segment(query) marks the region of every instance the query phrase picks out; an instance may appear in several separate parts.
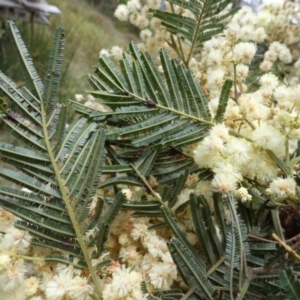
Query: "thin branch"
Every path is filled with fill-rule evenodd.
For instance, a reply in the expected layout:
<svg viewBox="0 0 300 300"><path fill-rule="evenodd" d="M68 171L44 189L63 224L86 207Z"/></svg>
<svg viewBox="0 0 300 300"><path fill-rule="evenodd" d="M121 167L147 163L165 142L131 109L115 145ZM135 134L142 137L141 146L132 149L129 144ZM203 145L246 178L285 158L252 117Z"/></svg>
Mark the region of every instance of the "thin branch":
<svg viewBox="0 0 300 300"><path fill-rule="evenodd" d="M298 255L296 251L295 251L288 245L282 240L274 233L273 232L272 236L288 253L295 258L300 261L300 255Z"/></svg>

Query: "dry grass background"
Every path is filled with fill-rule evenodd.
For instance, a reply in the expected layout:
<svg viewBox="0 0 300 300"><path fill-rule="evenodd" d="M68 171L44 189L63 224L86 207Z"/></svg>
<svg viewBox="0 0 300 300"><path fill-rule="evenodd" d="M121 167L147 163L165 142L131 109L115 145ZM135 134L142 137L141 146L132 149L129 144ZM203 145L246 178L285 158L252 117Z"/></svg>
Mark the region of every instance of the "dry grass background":
<svg viewBox="0 0 300 300"><path fill-rule="evenodd" d="M126 48L130 40L135 39L135 36L127 30L126 25L121 27L119 23L107 16L101 13L101 7L97 7L90 5L86 2L81 0L51 0L50 3L59 7L62 11L62 15L52 17L50 27L49 25L50 35L54 32L55 28L59 25L63 26L66 31L66 35L65 54L66 58L65 65L69 64L69 71L67 75L68 83L64 82L70 92L69 97L76 93L82 93L88 86L86 79L86 74L93 72L93 67L97 65L97 60L99 55L99 51L104 48L109 48L115 45L119 45Z"/></svg>

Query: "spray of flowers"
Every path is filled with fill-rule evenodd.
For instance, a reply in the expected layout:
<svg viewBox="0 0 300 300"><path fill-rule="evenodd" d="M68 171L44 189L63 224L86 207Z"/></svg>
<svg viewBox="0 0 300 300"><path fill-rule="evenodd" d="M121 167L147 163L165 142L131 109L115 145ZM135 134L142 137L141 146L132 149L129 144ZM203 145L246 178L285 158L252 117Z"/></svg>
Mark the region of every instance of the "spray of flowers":
<svg viewBox="0 0 300 300"><path fill-rule="evenodd" d="M237 199L246 205L253 200L253 195L263 193L269 195L274 202L286 199L293 201L298 194L294 175L299 167L297 158L291 160L297 148L300 137L300 121L299 117L300 101L300 53L299 49L300 35L300 17L298 2L285 1L283 4L276 3L265 5L256 13L246 6L236 13L232 19L226 21L225 31L204 43L201 51L190 57L187 63L208 97L211 114L215 116L223 83L228 78L233 80L234 84L222 124L215 124L205 138L197 144L186 147L185 152L192 154L196 163L201 167L210 169L214 175L211 181L197 181L197 177L189 176L186 188L180 194L175 208L189 199L190 192L202 193L209 199L214 191L224 194L234 193ZM146 299L147 295L142 294L140 287L142 281L146 282L149 291L168 290L175 284L184 286L165 242L171 237L167 230L148 230L149 218L132 219L129 212L121 211L111 227L107 247L107 255L115 261L100 274L104 300ZM13 227L16 218L4 210L0 210L0 287L1 299L36 300L60 300L64 299L81 300L91 299L89 295L93 290L86 274L69 266L45 263L42 259L50 250L30 245L30 235ZM131 0L124 4L118 5L114 16L121 21L128 21L141 30L139 48L150 53L159 65L158 52L163 46L172 57L178 57L179 40L165 29L160 20L153 17L150 9L162 9L191 17L190 12L161 0ZM196 243L196 238L188 209L179 215L191 245ZM118 45L108 49L101 49L100 56L105 54L116 60L121 59L123 50ZM133 200L143 191L135 187L122 186L123 191L129 201ZM104 111L108 109L89 96L84 105ZM181 43L181 56L185 57L191 46L187 43ZM284 170L278 167L278 160L284 161L286 166ZM149 178L149 184L154 187L157 183L154 178ZM78 101L84 100L82 95L75 95Z"/></svg>

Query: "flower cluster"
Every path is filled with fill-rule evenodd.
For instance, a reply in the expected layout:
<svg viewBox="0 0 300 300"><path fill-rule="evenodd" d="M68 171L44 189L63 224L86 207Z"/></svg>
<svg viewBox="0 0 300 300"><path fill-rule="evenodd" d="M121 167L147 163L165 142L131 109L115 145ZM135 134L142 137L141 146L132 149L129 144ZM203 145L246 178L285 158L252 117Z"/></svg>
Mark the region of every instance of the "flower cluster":
<svg viewBox="0 0 300 300"><path fill-rule="evenodd" d="M292 200L296 195L296 183L294 179L295 172L298 167L297 160L289 165L289 159L296 151L300 135L299 112L300 91L299 76L300 61L299 42L300 23L299 4L288 1L281 3L270 1L268 5L263 5L257 13L246 6L236 13L231 20L227 20L225 30L214 38L204 43L200 51L191 56L187 63L209 100L209 107L212 117L215 117L223 84L226 79L231 79L234 83L224 117L223 123L214 125L207 136L200 142L185 148L185 152L193 155L195 162L202 168L210 169L214 175L212 180L200 181L187 186L180 194L174 209L188 200L192 192L205 195L209 200L214 190L224 195L235 194L237 200L246 205L250 202L254 202L257 194L270 196L273 201ZM150 53L161 69L158 52L163 46L172 58L181 55L181 59L188 57L191 45L184 42L168 32L159 19L153 17L151 9L172 10L184 16L194 17L189 11L170 4L164 1L145 1L143 6L139 0L131 0L125 5L119 5L114 15L121 21L128 21L140 29L140 39L139 48ZM139 272L150 287L163 289L169 287L172 281L165 285L161 279L159 286L154 283L151 270L144 269L146 256L152 264L152 270L156 270L162 264L166 263L161 255L160 261L154 261L149 245L146 219L132 220L131 228L135 228L144 222L143 240L138 244L132 235L135 230L129 233L123 230L114 235L113 249L118 249L116 254L127 267L134 268L134 272ZM190 212L187 208L178 215L188 239L194 245L196 241ZM119 59L121 50L116 48L109 50L102 50L100 55L106 54L114 59ZM285 161L289 166L285 169L281 169L279 162ZM159 232L160 239L169 239L165 233ZM112 273L110 289L115 281ZM180 47L181 53L177 51Z"/></svg>
<svg viewBox="0 0 300 300"><path fill-rule="evenodd" d="M198 181L197 173L188 178L186 188L181 191L172 212L187 201L191 193L204 194L209 200L215 190L224 195L235 194L237 200L246 205L250 202L254 202L253 192L270 196L274 202L295 198L297 190L294 177L298 164L298 159L291 159L297 149L300 136L300 122L299 118L300 100L300 58L299 43L300 23L299 4L286 0L284 4L272 3L261 7L257 15L248 7L244 7L229 20L225 21L225 31L204 43L202 49L191 56L186 63L200 84L208 99L212 119L216 116L222 87L225 80L230 78L233 82L233 86L225 113L223 123L212 126L207 136L200 142L182 150L193 156L195 163L201 168L209 169L213 175L212 180ZM166 243L171 237L170 231L164 229L148 230L152 220L148 218L133 218L130 211L121 211L111 226L107 246L108 255L114 262L102 271L100 278L103 289L103 300L147 299L147 295L141 292L140 285L144 281L149 292L167 290L184 284L178 273ZM4 210L0 210L0 287L1 299L40 300L89 300L93 289L87 274L72 267L59 264L46 264L42 258L53 251L30 245L31 237L28 233L13 227L16 218ZM190 53L191 45L180 40L166 30L159 19L152 17L151 9L173 10L183 16L194 17L189 11L160 0L130 0L125 4L119 5L114 14L120 21L128 21L140 29L140 49L149 51L159 66L158 50L162 47L166 48L171 57L177 57L179 47L184 58ZM177 215L179 225L192 245L198 243L190 211L187 207ZM146 192L136 187L122 185L118 186L126 196L128 201L136 200ZM89 94L86 99L81 95L75 95L76 101L85 101L86 106L102 111L110 109L98 102ZM112 49L102 49L99 56L107 55L116 60L121 59L123 49L115 45ZM156 190L157 183L154 177L149 177L148 184ZM109 197L111 191L103 189L99 193ZM91 206L91 216L97 201L96 197ZM104 258L102 257L93 264L98 264Z"/></svg>
<svg viewBox="0 0 300 300"><path fill-rule="evenodd" d="M170 289L173 283L177 278L177 270L169 252L165 239L156 231L147 229L151 225L148 218L132 219L129 212L120 212L113 223L110 228L110 234L107 246L107 250L116 261L120 261L123 265L114 265L107 270L108 274L104 292L107 296L107 299L146 299L146 295L142 295L139 287L142 280L146 282L148 290L166 290ZM124 188L123 192L127 197L129 201L134 199L136 190L131 191L129 188ZM138 288L134 287L138 284Z"/></svg>
<svg viewBox="0 0 300 300"><path fill-rule="evenodd" d="M244 185L248 186L250 180L261 186L270 186L270 190L275 198L279 196L294 197L296 192L292 165L289 174L289 181L294 183L289 185L288 193L278 193L276 186L283 180L281 172L278 168L276 159L272 155L280 159L288 157L295 152L300 134L298 122L299 110L298 104L300 87L298 77L296 77L299 58L299 52L293 51L293 44L298 37L291 34L298 29L299 18L297 5L287 2L284 6L279 4L272 4L263 6L256 16L249 8L243 8L232 18L223 34L204 44L205 53L201 55L201 59L195 71L210 98L209 106L213 117L216 113L221 89L224 79L229 78L234 80L234 87L225 114L223 124L216 124L211 130L209 135L200 143L194 151L195 162L200 166L211 169L215 174L212 184L212 189L225 194L238 191ZM280 35L272 25L279 17L280 23ZM288 32L292 43L279 39L279 36L285 36ZM249 65L253 70L249 73Z"/></svg>
<svg viewBox="0 0 300 300"><path fill-rule="evenodd" d="M17 219L10 213L0 208L0 225L1 229L0 244L0 285L1 299L6 300L16 299L21 300L41 300L45 299L50 300L60 300L64 299L77 300L83 300L92 299L88 297L93 291L93 287L91 286L87 277L81 275L81 271L77 270L70 266L59 264L51 266L46 264L43 260L44 256L51 253L51 251L40 247L35 247L30 245L31 237L27 232L14 228L13 225Z"/></svg>

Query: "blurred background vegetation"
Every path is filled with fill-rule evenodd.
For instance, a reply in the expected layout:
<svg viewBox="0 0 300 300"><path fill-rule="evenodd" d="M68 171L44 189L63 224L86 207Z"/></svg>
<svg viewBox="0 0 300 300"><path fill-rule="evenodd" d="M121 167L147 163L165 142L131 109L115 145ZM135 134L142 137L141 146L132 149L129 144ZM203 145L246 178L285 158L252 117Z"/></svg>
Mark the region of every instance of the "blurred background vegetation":
<svg viewBox="0 0 300 300"><path fill-rule="evenodd" d="M90 88L86 79L86 75L93 72L96 65L100 50L104 48L108 49L115 45L127 48L129 41L136 39L134 31L130 26L120 22L114 18L113 14L118 2L117 0L106 1L102 0L48 0L49 4L57 6L61 11L61 15L51 15L49 25L34 23L32 28L30 23L24 22L16 22L16 23L33 59L36 68L41 78L45 78L51 44L53 35L56 27L60 25L64 27L66 32L66 37L61 85L59 89L58 98L74 99L74 95L79 93L82 94L85 90ZM4 33L0 39L0 70L19 84L22 85L22 75L14 52L4 31Z"/></svg>

